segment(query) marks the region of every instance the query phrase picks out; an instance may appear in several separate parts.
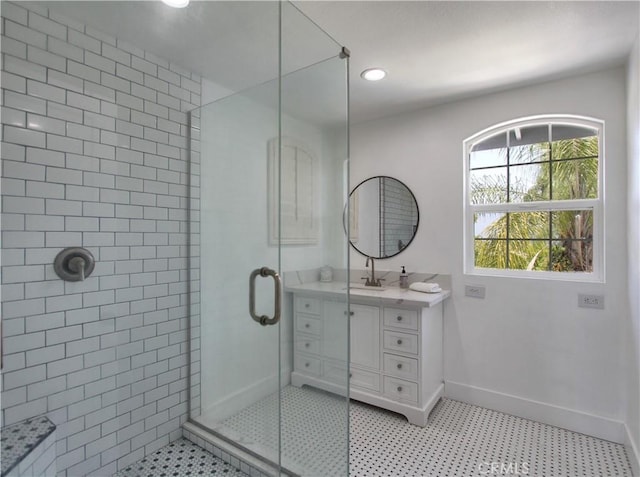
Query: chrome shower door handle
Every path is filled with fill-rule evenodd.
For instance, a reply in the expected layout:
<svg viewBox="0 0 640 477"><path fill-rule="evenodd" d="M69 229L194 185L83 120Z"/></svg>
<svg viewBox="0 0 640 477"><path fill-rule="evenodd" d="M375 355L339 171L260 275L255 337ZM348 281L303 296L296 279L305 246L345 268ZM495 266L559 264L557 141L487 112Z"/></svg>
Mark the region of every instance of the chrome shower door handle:
<svg viewBox="0 0 640 477"><path fill-rule="evenodd" d="M250 274L249 303L249 311L253 320L264 326L276 324L280 320L281 312L281 279L278 273L274 270L267 267L263 267L255 270ZM274 299L274 315L271 319L266 315L258 316L255 311L255 280L258 275L262 277L272 276L274 280L274 290L275 294Z"/></svg>

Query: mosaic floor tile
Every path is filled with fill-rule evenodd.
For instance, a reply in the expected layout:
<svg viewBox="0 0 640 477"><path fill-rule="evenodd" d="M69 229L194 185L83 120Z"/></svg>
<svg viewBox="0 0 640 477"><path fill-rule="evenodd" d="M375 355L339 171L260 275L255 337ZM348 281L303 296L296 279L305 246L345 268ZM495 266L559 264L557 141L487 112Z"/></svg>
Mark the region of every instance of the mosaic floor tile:
<svg viewBox="0 0 640 477"><path fill-rule="evenodd" d="M401 415L354 401L350 403L350 420L349 477L463 477L493 475L524 475L540 477L632 477L630 465L624 446L592 437L449 399L442 399L435 407L425 428L412 425ZM334 395L313 389L288 386L283 391L282 441L283 457L305 467L305 477L345 477L345 401ZM188 452L176 453L176 448L166 447L140 463L140 470L135 466L118 474L118 477L149 477L198 475L198 471L227 469L223 475L240 476L244 474L219 460L197 446L181 440L174 443L180 449L187 445ZM254 440L261 434L255 431L274 425L273 414L264 410L273 409L276 396L270 396L224 421L225 426ZM185 459L176 459L177 455L194 455L195 462L207 462L196 472L186 473ZM169 467L160 471L157 464L165 462L180 464L178 468Z"/></svg>
<svg viewBox="0 0 640 477"><path fill-rule="evenodd" d="M174 477L197 476L246 477L246 474L226 463L200 447L185 439L179 439L117 473L114 477Z"/></svg>
<svg viewBox="0 0 640 477"><path fill-rule="evenodd" d="M347 474L347 449L348 444L347 425L347 403L345 399L334 394L306 387L302 388L287 385L282 391L282 425L280 436L282 444L283 466L304 475L315 476L338 476ZM222 421L222 427L232 430L235 435L251 436L254 440L263 436L259 431L266 429L277 429L277 394L273 394L253 404L234 416ZM279 441L271 435L261 442L262 446L278 451L272 446Z"/></svg>
<svg viewBox="0 0 640 477"><path fill-rule="evenodd" d="M632 477L631 470L624 446L570 431L452 400L443 398L433 410L426 428L410 425L403 416L360 403L351 406L351 420L350 477L397 476L464 477L490 475L525 475L541 477Z"/></svg>

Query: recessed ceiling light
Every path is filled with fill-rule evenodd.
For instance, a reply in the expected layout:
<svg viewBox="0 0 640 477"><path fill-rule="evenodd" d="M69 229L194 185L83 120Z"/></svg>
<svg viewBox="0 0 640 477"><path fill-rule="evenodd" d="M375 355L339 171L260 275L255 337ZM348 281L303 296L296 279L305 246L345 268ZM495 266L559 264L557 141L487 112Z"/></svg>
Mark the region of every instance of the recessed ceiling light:
<svg viewBox="0 0 640 477"><path fill-rule="evenodd" d="M382 79L386 76L386 71L380 68L370 68L365 70L361 73L361 77L366 80L371 81L378 81Z"/></svg>
<svg viewBox="0 0 640 477"><path fill-rule="evenodd" d="M190 0L162 0L162 2L171 7L176 8L182 8L186 7L189 3Z"/></svg>

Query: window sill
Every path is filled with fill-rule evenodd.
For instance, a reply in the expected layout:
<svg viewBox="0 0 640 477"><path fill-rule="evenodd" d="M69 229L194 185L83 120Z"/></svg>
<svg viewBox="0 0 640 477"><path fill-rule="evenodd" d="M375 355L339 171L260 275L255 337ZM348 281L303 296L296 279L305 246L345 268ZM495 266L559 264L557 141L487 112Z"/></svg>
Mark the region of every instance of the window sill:
<svg viewBox="0 0 640 477"><path fill-rule="evenodd" d="M475 268L462 274L466 277L485 277L508 278L561 281L566 282L592 283L605 284L604 278L597 273L571 272L557 272L537 271L515 270L493 269L481 269Z"/></svg>

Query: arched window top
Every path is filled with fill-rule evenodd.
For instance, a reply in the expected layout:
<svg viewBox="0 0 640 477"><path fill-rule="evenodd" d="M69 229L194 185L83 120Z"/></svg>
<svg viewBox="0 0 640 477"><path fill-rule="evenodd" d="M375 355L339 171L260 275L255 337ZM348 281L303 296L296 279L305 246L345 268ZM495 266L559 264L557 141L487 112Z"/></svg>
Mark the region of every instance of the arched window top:
<svg viewBox="0 0 640 477"><path fill-rule="evenodd" d="M564 140L597 135L604 125L603 121L590 117L570 115L542 115L517 119L497 124L477 133L465 140L465 144L472 150L492 149L500 147L532 144L547 140Z"/></svg>

